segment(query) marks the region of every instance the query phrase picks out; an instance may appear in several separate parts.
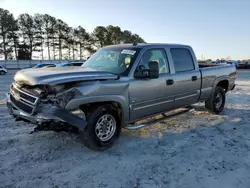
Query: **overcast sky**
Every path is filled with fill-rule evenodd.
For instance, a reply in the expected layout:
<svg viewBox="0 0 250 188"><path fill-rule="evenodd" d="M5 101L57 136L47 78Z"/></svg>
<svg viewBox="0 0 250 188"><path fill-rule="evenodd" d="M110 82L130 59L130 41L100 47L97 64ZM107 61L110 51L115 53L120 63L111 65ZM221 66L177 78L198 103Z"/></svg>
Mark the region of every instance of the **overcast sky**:
<svg viewBox="0 0 250 188"><path fill-rule="evenodd" d="M22 13L27 13L31 14L38 13L47 13L66 22L71 26L75 27L79 25L83 26L88 31L92 31L95 26L100 25L106 26L110 24L119 26L123 29L127 29L138 34L148 42L175 43L188 44L192 46L196 52L198 58L201 58L202 54L207 58L224 58L229 56L233 59L243 59L250 58L250 0L123 0L64 0L0 0L0 7L7 9L16 16Z"/></svg>

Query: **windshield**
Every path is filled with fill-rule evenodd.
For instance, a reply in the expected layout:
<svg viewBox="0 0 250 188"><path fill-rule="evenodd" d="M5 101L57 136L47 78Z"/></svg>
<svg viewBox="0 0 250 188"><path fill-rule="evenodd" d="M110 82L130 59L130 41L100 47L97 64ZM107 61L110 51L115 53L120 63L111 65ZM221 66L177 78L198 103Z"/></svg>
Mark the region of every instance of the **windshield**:
<svg viewBox="0 0 250 188"><path fill-rule="evenodd" d="M128 74L129 71L138 54L140 49L136 48L129 48L125 49L121 48L104 48L99 50L88 59L82 66L98 70L106 71L111 73L120 75L123 74Z"/></svg>

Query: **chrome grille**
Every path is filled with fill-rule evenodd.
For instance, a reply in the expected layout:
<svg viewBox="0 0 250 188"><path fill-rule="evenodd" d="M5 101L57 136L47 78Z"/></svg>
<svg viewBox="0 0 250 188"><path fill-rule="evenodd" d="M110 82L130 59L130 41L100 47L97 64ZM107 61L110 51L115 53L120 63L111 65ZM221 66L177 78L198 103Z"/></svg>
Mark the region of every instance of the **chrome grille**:
<svg viewBox="0 0 250 188"><path fill-rule="evenodd" d="M14 93L19 93L20 97L21 98L25 100L25 101L29 103L34 104L36 103L36 100L37 98L21 90L16 87L17 86L12 85L12 88L11 88Z"/></svg>
<svg viewBox="0 0 250 188"><path fill-rule="evenodd" d="M20 89L14 84L11 85L10 94L10 99L14 106L20 110L29 114L35 113L34 112L36 106L37 100L38 102L38 97L32 95Z"/></svg>
<svg viewBox="0 0 250 188"><path fill-rule="evenodd" d="M21 101L16 100L13 96L14 95L10 95L10 99L12 103L13 103L15 107L29 114L32 114L34 108L33 107L21 102Z"/></svg>

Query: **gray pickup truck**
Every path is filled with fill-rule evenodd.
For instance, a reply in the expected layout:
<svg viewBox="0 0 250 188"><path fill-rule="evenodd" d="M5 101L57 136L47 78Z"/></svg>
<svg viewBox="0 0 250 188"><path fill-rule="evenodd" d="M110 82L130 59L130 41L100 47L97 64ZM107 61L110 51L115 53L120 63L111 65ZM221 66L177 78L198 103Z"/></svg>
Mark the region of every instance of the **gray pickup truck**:
<svg viewBox="0 0 250 188"><path fill-rule="evenodd" d="M236 76L236 71L235 66L231 65L208 67L203 68L198 65L194 52L191 47L186 45L168 44L124 44L108 46L100 49L94 54L80 67L63 67L40 69L29 69L18 71L14 78L14 83L10 86L10 91L7 95L7 105L9 112L14 118L18 118L38 124L63 122L78 128L80 134L80 138L87 147L94 150L105 150L113 145L118 138L122 128L133 128L133 123L139 120L154 116L175 109L189 106L200 101L204 101L206 107L209 112L218 114L223 110L225 103L225 93L234 89Z"/></svg>

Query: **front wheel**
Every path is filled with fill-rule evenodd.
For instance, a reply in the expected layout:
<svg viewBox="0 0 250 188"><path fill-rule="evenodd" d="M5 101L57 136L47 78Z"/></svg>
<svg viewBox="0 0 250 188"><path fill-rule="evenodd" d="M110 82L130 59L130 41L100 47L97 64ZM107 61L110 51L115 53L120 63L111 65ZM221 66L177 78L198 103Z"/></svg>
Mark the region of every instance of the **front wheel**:
<svg viewBox="0 0 250 188"><path fill-rule="evenodd" d="M99 107L98 107L88 114L87 117L88 124L84 130L80 131L80 138L83 142L86 147L90 149L99 151L103 151L113 146L117 140L120 134L121 130L121 121L119 117L116 109L111 105L103 105Z"/></svg>
<svg viewBox="0 0 250 188"><path fill-rule="evenodd" d="M5 75L7 73L4 71L0 71L0 75Z"/></svg>
<svg viewBox="0 0 250 188"><path fill-rule="evenodd" d="M225 104L226 97L225 94L225 90L221 87L217 86L215 89L214 93L212 95L209 100L206 101L205 104L206 109L211 113L216 114L218 114L222 112L224 108Z"/></svg>

